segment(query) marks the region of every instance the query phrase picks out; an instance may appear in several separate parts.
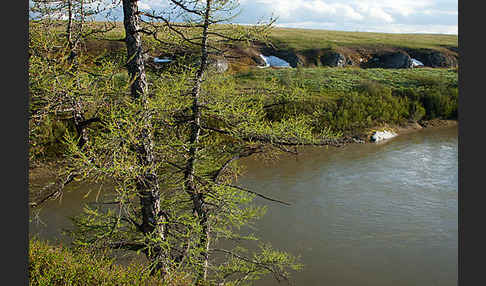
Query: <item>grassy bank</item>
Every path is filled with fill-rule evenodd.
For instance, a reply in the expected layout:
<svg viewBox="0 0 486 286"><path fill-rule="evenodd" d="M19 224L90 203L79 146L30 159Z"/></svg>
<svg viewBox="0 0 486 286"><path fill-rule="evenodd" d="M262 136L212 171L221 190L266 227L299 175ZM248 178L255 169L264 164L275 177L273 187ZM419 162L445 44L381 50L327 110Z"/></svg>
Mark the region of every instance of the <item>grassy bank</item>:
<svg viewBox="0 0 486 286"><path fill-rule="evenodd" d="M440 87L458 87L458 78L457 69L439 69L431 68L409 69L372 69L320 67L318 68L276 69L253 69L249 72L241 73L236 76L238 83L247 87L256 86L261 83L276 79L283 85L288 85L295 84L300 86L310 93L331 92L347 92L356 91L364 81L374 82L395 90L402 90L411 89L419 91Z"/></svg>
<svg viewBox="0 0 486 286"><path fill-rule="evenodd" d="M327 51L339 51L347 55L358 54L364 56L382 51L393 50L438 51L458 58L458 36L441 34L407 34L385 33L358 32L289 28L283 28L273 27L268 35L269 44L279 51L287 51L305 57L313 57ZM127 51L124 45L125 34L122 21L108 24L104 22L89 23L92 29L108 26L113 28L101 36L97 35L89 36L84 45L85 51L97 56L105 51L109 54L121 55ZM150 55L155 56L182 52L177 49L169 51L168 46L161 48L157 41L150 35L141 34L144 46ZM247 61L251 53L241 53L241 43L227 42L230 53L240 57L239 61ZM173 43L173 47L181 47L181 42L167 33L159 33L158 37L162 42ZM64 32L63 24L60 20L57 26L53 26L60 35ZM191 37L197 29L187 29L185 32L187 37ZM250 49L261 50L260 43L253 43ZM220 24L214 26L221 29L226 25ZM189 47L185 47L185 52L189 52ZM198 52L196 47L192 52ZM29 24L36 25L36 21ZM237 60L232 63L238 65Z"/></svg>
<svg viewBox="0 0 486 286"><path fill-rule="evenodd" d="M172 281L161 285L161 278L156 276L150 277L148 271L144 270L140 265L132 264L127 266L123 266L115 264L113 259L109 258L106 254L96 254L83 249L73 249L61 246L54 246L36 239L32 239L29 244L29 265L28 269L29 281L29 285L115 285L156 285L177 286L190 285L183 281L183 277L173 277Z"/></svg>
<svg viewBox="0 0 486 286"><path fill-rule="evenodd" d="M232 71L226 75L237 87L242 95L251 100L264 101L264 112L268 121L279 121L303 115L313 118L313 131L319 132L326 128L349 135L362 132L367 128L384 124L402 124L408 121L415 121L435 119L457 119L458 76L457 69L433 68L399 69L328 68L324 67L285 69L259 69L247 64L243 72ZM270 35L271 41L284 48L298 50L332 48L336 46L345 47L395 46L404 48L427 49L445 49L457 46L457 35L395 34L354 32L281 28L274 28ZM126 48L123 41L124 35L122 23L116 23L116 28L99 38L91 37L81 46L88 52L83 54L82 68L86 70L86 76L96 77L107 66L117 66L116 73L110 83L113 94L119 93L127 83L127 74L123 65L126 60ZM71 119L52 114L39 124L35 134L37 141L31 148L32 158L54 158L62 155L62 140L67 131L75 134L75 128ZM54 47L48 54L51 58L39 57L40 63L30 61L30 69L37 67L42 73L49 72L55 79L60 71L52 71L43 68L51 61L56 61L58 47L63 47L62 29L59 25L59 35L52 37L57 41L51 42ZM37 82L38 72L31 72L29 87L35 92L50 92L50 82ZM31 53L45 53L42 46L36 44L45 34L41 30L31 34ZM150 36L143 35L144 48L148 50L150 55L160 55L161 50ZM147 75L153 83L160 79L157 69L148 61ZM293 89L292 94L286 93L287 89ZM96 108L93 107L91 113L96 113ZM31 103L32 111L37 107ZM36 23L31 22L33 31ZM52 95L45 94L46 99ZM88 88L86 93L92 93Z"/></svg>
<svg viewBox="0 0 486 286"><path fill-rule="evenodd" d="M299 89L299 94L292 97L281 97L277 96L269 97L266 110L268 120L282 120L301 115L308 115L314 118L314 131L318 132L325 128L348 135L355 135L363 132L368 128L388 124L400 125L410 121L419 121L435 119L457 119L458 87L457 69L398 69L316 68L298 69L255 69L246 73L239 74L236 78L239 85L248 89L260 90L262 94L269 85L276 85L283 89L292 87Z"/></svg>
<svg viewBox="0 0 486 286"><path fill-rule="evenodd" d="M347 47L365 46L369 47L390 46L415 49L419 48L426 49L434 49L441 50L447 47L458 47L458 35L436 34L409 34L387 33L360 32L338 31L315 29L283 28L279 27L274 27L270 33L269 38L272 43L279 46L299 51L309 49L334 47L338 46ZM114 29L108 32L105 36L109 39L115 40L120 39L124 39L124 34L123 23L117 22ZM96 24L101 27L104 22L100 22Z"/></svg>
<svg viewBox="0 0 486 286"><path fill-rule="evenodd" d="M371 47L386 46L391 46L403 48L425 48L441 50L445 47L458 47L458 39L457 35L430 34L397 34L387 33L355 32L322 30L287 28L275 28L270 35L270 39L275 43L284 47L295 50L302 50L320 48L330 48L338 46L346 47L365 46Z"/></svg>
<svg viewBox="0 0 486 286"><path fill-rule="evenodd" d="M299 116L308 116L313 118L312 131L317 133L329 128L333 131L349 136L363 133L368 128L390 124L402 125L410 121L421 121L435 119L457 119L458 89L458 80L457 69L435 69L431 68L411 69L369 69L347 68L321 68L273 69L256 69L235 75L219 75L226 84L231 83L235 85L239 93L251 100L262 101L266 120L273 121L290 120ZM43 123L42 132L43 143L34 147L40 156L56 157L62 154L62 138L67 131L75 132L71 122L53 119ZM116 76L119 85L123 85L129 80L125 72ZM159 76L149 72L148 77L155 81Z"/></svg>

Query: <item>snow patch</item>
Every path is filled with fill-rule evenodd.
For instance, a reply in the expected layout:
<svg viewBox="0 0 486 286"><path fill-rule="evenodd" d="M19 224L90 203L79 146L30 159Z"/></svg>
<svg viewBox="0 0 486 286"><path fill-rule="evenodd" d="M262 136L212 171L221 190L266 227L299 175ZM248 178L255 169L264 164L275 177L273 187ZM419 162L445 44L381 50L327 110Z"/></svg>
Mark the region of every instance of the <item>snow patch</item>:
<svg viewBox="0 0 486 286"><path fill-rule="evenodd" d="M275 67L291 67L289 63L284 60L279 58L275 56L268 56L268 57L261 54L260 53L260 57L264 60L265 64L265 66L260 66L260 68Z"/></svg>
<svg viewBox="0 0 486 286"><path fill-rule="evenodd" d="M393 132L384 130L386 131L375 131L371 137L371 141L374 142L378 142L380 141L389 139L394 137L398 135L397 134Z"/></svg>
<svg viewBox="0 0 486 286"><path fill-rule="evenodd" d="M172 61L172 59L166 58L161 58L163 59L156 57L154 59L154 63L167 63Z"/></svg>
<svg viewBox="0 0 486 286"><path fill-rule="evenodd" d="M424 64L418 60L413 58L412 59L412 67L423 66L424 66Z"/></svg>

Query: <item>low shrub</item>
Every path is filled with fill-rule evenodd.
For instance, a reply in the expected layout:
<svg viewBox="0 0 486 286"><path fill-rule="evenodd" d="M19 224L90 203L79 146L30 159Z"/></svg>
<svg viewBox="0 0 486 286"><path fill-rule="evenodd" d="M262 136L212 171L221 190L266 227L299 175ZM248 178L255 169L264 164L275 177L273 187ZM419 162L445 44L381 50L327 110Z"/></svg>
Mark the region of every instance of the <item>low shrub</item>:
<svg viewBox="0 0 486 286"><path fill-rule="evenodd" d="M406 88L394 89L381 83L371 80L363 80L352 92L332 92L324 89L318 94L307 91L306 95L275 106L266 111L268 120L278 121L304 114L315 116L314 131L318 132L329 127L334 131L346 133L355 133L374 125L385 124L400 124L410 120L414 121L435 119L433 118L452 119L457 119L457 103L458 95L457 88L449 86L436 86L432 89L426 89Z"/></svg>
<svg viewBox="0 0 486 286"><path fill-rule="evenodd" d="M178 286L191 285L180 276L175 275L170 283L164 282L156 275L151 277L143 265L131 264L127 266L118 265L104 253L94 253L82 248L77 249L73 249L61 246L53 246L36 239L31 239L29 245L29 264L28 269L29 285L134 285L156 285Z"/></svg>
<svg viewBox="0 0 486 286"><path fill-rule="evenodd" d="M344 132L355 132L379 123L401 123L409 118L408 102L401 98L392 96L390 90L383 90L380 94L379 88L371 91L366 91L346 93L336 100L335 104L329 106L318 114L319 119L317 123L321 126L329 126L334 130Z"/></svg>
<svg viewBox="0 0 486 286"><path fill-rule="evenodd" d="M422 98L422 103L426 111L425 119L432 119L436 118L449 119L457 119L458 92L457 88L449 88L447 89L438 89L430 90L425 92Z"/></svg>

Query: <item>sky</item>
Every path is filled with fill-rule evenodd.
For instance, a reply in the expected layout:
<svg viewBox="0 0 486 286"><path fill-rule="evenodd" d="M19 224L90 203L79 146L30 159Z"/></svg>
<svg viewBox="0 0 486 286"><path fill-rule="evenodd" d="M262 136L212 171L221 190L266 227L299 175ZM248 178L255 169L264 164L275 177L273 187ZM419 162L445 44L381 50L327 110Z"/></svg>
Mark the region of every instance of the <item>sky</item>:
<svg viewBox="0 0 486 286"><path fill-rule="evenodd" d="M233 22L243 24L253 24L262 19L269 19L272 15L277 17L276 26L285 27L334 30L347 31L398 33L425 33L458 34L458 0L239 0L241 12ZM139 0L139 9L144 10L156 9L166 7L168 0ZM121 10L119 16L121 21ZM112 0L102 0L110 2Z"/></svg>
<svg viewBox="0 0 486 286"><path fill-rule="evenodd" d="M242 21L251 21L253 17L249 11L272 11L279 16L278 25L283 27L310 28L353 31L405 33L435 33L458 34L458 0L337 0L241 0L243 10L241 16Z"/></svg>
<svg viewBox="0 0 486 286"><path fill-rule="evenodd" d="M245 24L251 24L261 19L269 18L272 14L278 17L276 25L282 27L287 27L334 30L371 32L408 33L427 33L458 34L458 0L240 0L241 13L235 22ZM141 0L139 6L144 9L162 7L166 1L162 0Z"/></svg>

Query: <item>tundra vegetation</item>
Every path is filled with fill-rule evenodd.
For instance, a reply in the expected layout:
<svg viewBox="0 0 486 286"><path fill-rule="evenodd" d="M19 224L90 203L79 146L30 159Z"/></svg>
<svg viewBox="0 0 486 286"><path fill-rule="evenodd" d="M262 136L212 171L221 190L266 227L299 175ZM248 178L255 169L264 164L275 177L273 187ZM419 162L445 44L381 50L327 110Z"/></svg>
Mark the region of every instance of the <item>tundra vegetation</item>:
<svg viewBox="0 0 486 286"><path fill-rule="evenodd" d="M163 285L158 277L140 270L140 265L133 263L125 266L117 265L107 252L93 252L83 248L74 249L61 245L53 245L32 238L29 243L29 275L30 285L140 285ZM184 280L183 276L174 277L172 282L164 285L191 285L189 280Z"/></svg>
<svg viewBox="0 0 486 286"><path fill-rule="evenodd" d="M205 1L169 0L169 9L161 11L139 11L137 1L114 1L123 8L123 53L108 51L90 55L85 49L94 41L119 37L120 22L94 23L93 15L111 11L95 8L98 1L69 0L49 1L37 0L31 8L43 19L31 20L29 28L29 82L30 100L29 133L29 158L32 164L54 157L63 161L58 180L31 194L30 208L39 209L46 200L60 197L66 184L77 181L99 184L110 199L97 208L86 207L83 214L73 219L76 227L70 233L77 249L73 255L67 250L46 251L47 246L31 240L30 271L31 285L84 283L73 275L79 271L91 279L109 279L102 270L113 264L104 258L96 267L81 268L88 254L113 249L132 251L144 255L148 263L137 271L132 266L121 276L120 281L153 281L154 277L170 285L180 279L189 285L240 285L270 274L279 281L289 279L289 273L302 267L298 259L288 253L274 249L251 234L244 234L266 210L251 203L256 197L281 204L287 203L239 186L236 179L242 172L237 160L251 155L270 159L282 152L295 152L294 147L304 145L339 145L343 135L352 135L374 125L438 118L455 118L457 114L457 73L452 69L388 70L332 69L328 68L275 70L256 69L238 73L218 73L210 67L211 61L223 56L234 47L268 41L273 21L252 26L231 25L230 21L237 8L238 1L209 0ZM162 51L180 56L164 69L154 68L147 61L147 51ZM47 258L59 262L61 256L69 257L73 268L60 268L59 272L42 262ZM255 244L256 251L245 250L242 241ZM47 16L66 13L68 20L57 20ZM108 285L125 283L106 280ZM112 188L103 187L108 180Z"/></svg>

